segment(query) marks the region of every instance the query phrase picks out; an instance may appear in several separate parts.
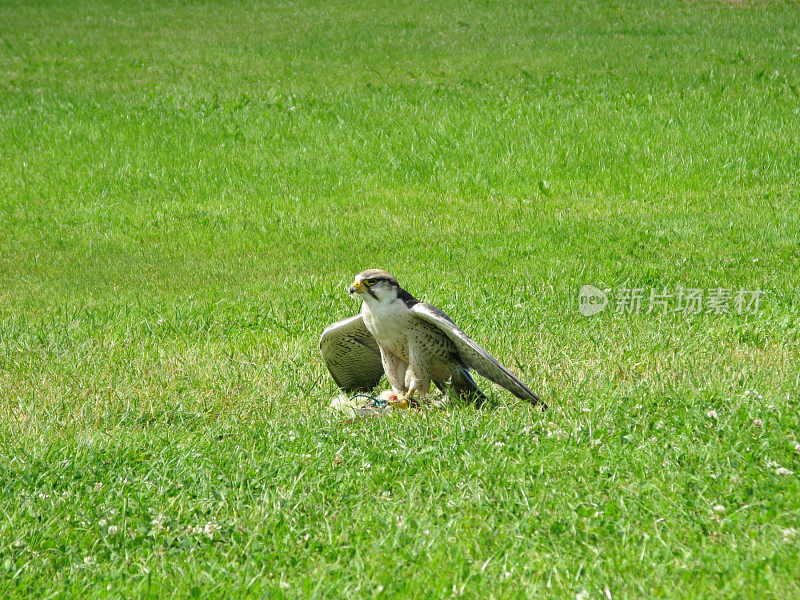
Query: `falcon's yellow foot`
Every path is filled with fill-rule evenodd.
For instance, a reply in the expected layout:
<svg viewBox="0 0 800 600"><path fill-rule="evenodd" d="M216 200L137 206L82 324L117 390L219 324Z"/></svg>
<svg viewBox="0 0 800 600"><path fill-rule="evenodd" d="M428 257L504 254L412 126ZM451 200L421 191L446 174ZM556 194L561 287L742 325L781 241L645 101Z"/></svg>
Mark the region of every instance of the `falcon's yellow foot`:
<svg viewBox="0 0 800 600"><path fill-rule="evenodd" d="M409 408L408 395L396 395L391 401L390 399L390 404L394 407L400 409L405 409Z"/></svg>
<svg viewBox="0 0 800 600"><path fill-rule="evenodd" d="M412 391L403 395L397 395L395 399L389 402L396 408L401 409L415 408L419 407L419 403L413 398L413 391Z"/></svg>
<svg viewBox="0 0 800 600"><path fill-rule="evenodd" d="M411 408L422 409L420 402L416 400L413 396L413 391L404 395L397 396L397 399L390 403L395 407L401 409L407 409Z"/></svg>

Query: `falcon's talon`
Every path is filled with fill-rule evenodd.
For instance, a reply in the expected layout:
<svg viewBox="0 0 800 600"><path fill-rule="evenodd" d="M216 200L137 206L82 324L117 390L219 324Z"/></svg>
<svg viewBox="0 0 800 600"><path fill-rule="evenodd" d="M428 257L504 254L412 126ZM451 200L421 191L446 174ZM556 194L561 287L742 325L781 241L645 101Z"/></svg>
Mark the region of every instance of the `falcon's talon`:
<svg viewBox="0 0 800 600"><path fill-rule="evenodd" d="M394 398L388 401L393 406L400 409L418 408L422 405L413 397L413 391L407 393L402 395L398 395L394 394Z"/></svg>
<svg viewBox="0 0 800 600"><path fill-rule="evenodd" d="M385 373L394 391L411 387L407 394L386 401L399 408L419 407L421 403L412 397L415 391L424 401L432 381L441 389L446 387L456 395L475 399L477 404L486 399L469 373L470 368L521 398L535 404L541 403L540 398L504 366L454 324L446 314L434 306L421 302L400 286L394 277L382 270L367 270L357 275L349 291L363 300L360 314L331 325L321 334L320 347L326 364L338 386L349 393L375 388Z"/></svg>
<svg viewBox="0 0 800 600"><path fill-rule="evenodd" d="M397 398L397 399L391 402L391 405L397 408L401 409L405 409L409 408L409 404L406 398Z"/></svg>

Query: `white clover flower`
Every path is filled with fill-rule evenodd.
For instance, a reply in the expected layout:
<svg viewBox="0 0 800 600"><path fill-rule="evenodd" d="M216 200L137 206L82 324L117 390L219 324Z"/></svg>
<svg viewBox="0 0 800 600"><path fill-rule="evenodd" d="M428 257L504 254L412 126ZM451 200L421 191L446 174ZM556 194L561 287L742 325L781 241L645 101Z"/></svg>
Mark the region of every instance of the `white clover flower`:
<svg viewBox="0 0 800 600"><path fill-rule="evenodd" d="M753 425L758 428L763 428L763 421L760 419L754 419L753 421Z"/></svg>
<svg viewBox="0 0 800 600"><path fill-rule="evenodd" d="M714 419L718 419L718 413L714 410L708 410L706 413L707 417Z"/></svg>
<svg viewBox="0 0 800 600"><path fill-rule="evenodd" d="M504 447L506 445L505 443L501 441L497 441L494 445L495 447L500 448Z"/></svg>
<svg viewBox="0 0 800 600"><path fill-rule="evenodd" d="M792 475L793 471L787 468L783 467L778 467L775 472L776 474L781 475Z"/></svg>
<svg viewBox="0 0 800 600"><path fill-rule="evenodd" d="M118 531L118 527L115 525L110 525L107 531L109 535L115 535Z"/></svg>
<svg viewBox="0 0 800 600"><path fill-rule="evenodd" d="M98 521L98 525L101 527L106 527L108 524L108 520L104 518L103 518Z"/></svg>
<svg viewBox="0 0 800 600"><path fill-rule="evenodd" d="M215 534L221 530L221 526L214 522L209 522L204 526L203 531L206 536L213 540Z"/></svg>
<svg viewBox="0 0 800 600"><path fill-rule="evenodd" d="M720 504L715 504L712 508L713 511L717 513L724 513L726 510L725 506L724 506Z"/></svg>
<svg viewBox="0 0 800 600"><path fill-rule="evenodd" d="M102 482L96 482L94 485L94 491L100 491L103 489L104 485Z"/></svg>

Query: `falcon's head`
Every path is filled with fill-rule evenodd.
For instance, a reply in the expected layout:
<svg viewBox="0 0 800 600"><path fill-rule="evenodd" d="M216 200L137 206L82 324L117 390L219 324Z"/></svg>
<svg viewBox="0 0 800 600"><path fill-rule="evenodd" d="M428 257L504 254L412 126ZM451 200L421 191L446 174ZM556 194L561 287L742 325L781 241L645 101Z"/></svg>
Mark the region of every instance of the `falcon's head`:
<svg viewBox="0 0 800 600"><path fill-rule="evenodd" d="M392 302L398 297L398 293L401 289L396 279L391 275L385 271L376 269L364 270L356 276L354 282L349 288L349 292L352 297L358 295L369 304L387 302Z"/></svg>

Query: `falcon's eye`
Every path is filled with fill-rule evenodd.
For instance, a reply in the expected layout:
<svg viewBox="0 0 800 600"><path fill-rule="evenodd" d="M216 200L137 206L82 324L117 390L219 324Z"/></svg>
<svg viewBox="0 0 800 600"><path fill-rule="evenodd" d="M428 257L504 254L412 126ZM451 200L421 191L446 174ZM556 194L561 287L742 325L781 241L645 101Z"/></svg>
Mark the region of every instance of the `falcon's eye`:
<svg viewBox="0 0 800 600"><path fill-rule="evenodd" d="M363 281L364 284L369 287L373 286L376 282L376 280L374 279L368 279Z"/></svg>

